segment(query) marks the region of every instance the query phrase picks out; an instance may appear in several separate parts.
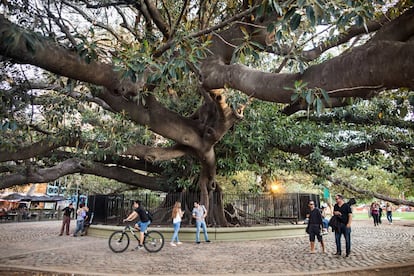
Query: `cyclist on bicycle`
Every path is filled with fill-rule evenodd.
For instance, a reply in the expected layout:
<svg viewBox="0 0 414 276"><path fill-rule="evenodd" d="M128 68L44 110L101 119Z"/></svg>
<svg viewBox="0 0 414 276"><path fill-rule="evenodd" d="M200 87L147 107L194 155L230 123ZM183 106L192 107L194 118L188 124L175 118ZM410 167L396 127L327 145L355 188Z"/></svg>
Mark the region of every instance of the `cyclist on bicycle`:
<svg viewBox="0 0 414 276"><path fill-rule="evenodd" d="M142 249L144 238L144 234L147 229L148 225L151 223L146 212L142 207L141 205L141 201L137 200L135 200L133 205L134 211L132 211L130 215L127 218L123 220L123 222L132 221L139 217L139 219L134 226L136 229L140 231L139 238L139 243L135 250Z"/></svg>

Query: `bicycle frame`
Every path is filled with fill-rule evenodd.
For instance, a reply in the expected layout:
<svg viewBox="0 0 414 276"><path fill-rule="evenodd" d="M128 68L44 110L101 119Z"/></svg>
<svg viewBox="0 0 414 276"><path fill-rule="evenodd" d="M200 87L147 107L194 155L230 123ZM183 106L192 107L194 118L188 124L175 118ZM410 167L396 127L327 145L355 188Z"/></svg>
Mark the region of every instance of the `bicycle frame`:
<svg viewBox="0 0 414 276"><path fill-rule="evenodd" d="M136 239L139 245L139 237L135 228L129 224L124 227L124 230L118 230L113 233L109 238L109 246L112 251L116 253L124 252L128 247L130 243L130 237L131 235ZM162 234L158 231L154 230L149 230L144 233L144 237L143 246L148 252L154 253L160 251L164 245L164 238Z"/></svg>

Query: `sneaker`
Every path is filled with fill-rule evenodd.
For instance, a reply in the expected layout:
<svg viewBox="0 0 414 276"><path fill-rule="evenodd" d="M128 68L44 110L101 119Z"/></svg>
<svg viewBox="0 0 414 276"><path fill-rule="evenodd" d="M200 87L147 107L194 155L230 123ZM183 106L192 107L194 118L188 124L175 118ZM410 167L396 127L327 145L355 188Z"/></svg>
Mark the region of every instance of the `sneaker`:
<svg viewBox="0 0 414 276"><path fill-rule="evenodd" d="M183 243L181 242L177 242L177 245L181 245Z"/></svg>
<svg viewBox="0 0 414 276"><path fill-rule="evenodd" d="M140 250L144 247L139 245L137 246L132 250L136 251Z"/></svg>
<svg viewBox="0 0 414 276"><path fill-rule="evenodd" d="M176 246L176 244L172 242L169 244L174 247Z"/></svg>
<svg viewBox="0 0 414 276"><path fill-rule="evenodd" d="M210 243L211 241L210 240L206 240L206 243Z"/></svg>
<svg viewBox="0 0 414 276"><path fill-rule="evenodd" d="M200 241L197 241L196 244L200 244Z"/></svg>
<svg viewBox="0 0 414 276"><path fill-rule="evenodd" d="M59 236L62 236L62 233L60 233Z"/></svg>

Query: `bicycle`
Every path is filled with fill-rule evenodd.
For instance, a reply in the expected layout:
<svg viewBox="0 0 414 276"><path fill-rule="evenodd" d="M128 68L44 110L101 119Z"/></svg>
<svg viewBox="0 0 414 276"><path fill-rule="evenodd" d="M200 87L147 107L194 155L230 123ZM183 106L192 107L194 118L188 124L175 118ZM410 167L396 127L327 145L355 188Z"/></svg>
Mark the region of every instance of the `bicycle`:
<svg viewBox="0 0 414 276"><path fill-rule="evenodd" d="M139 237L136 233L134 227L128 224L123 230L118 230L112 233L108 241L110 249L115 253L121 253L125 251L128 247L130 243L130 239L128 230L132 236L139 242ZM153 230L149 230L144 233L144 238L143 245L146 250L151 253L155 253L160 251L164 245L164 237L159 231Z"/></svg>

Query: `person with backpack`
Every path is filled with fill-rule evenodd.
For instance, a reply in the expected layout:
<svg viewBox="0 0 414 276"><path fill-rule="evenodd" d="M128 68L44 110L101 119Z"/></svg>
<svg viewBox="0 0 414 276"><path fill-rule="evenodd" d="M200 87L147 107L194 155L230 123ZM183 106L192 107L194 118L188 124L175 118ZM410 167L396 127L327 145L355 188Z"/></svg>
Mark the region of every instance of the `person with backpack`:
<svg viewBox="0 0 414 276"><path fill-rule="evenodd" d="M134 220L137 218L139 218L134 227L140 232L139 235L139 243L135 250L143 249L144 234L146 231L151 221L149 218L148 213L141 205L141 201L137 200L135 200L133 204L134 209L127 218L122 221L125 222L129 222Z"/></svg>
<svg viewBox="0 0 414 276"><path fill-rule="evenodd" d="M194 203L194 207L192 211L192 215L196 222L196 243L200 245L200 227L201 229L202 227L205 240L205 242L209 243L210 241L208 237L207 229L205 219L207 215L207 211L204 205L200 205L199 202L195 201Z"/></svg>

